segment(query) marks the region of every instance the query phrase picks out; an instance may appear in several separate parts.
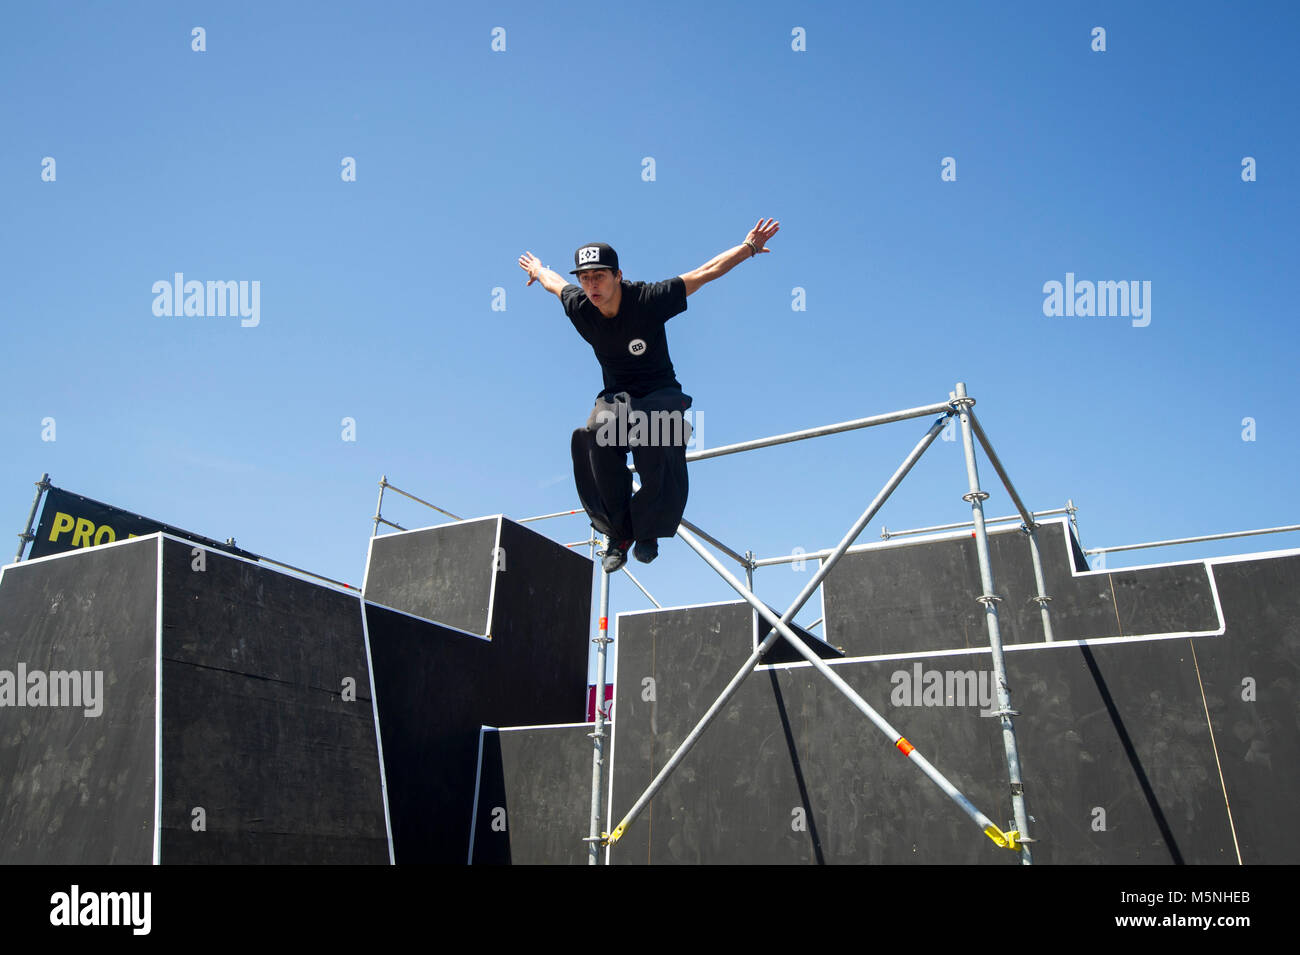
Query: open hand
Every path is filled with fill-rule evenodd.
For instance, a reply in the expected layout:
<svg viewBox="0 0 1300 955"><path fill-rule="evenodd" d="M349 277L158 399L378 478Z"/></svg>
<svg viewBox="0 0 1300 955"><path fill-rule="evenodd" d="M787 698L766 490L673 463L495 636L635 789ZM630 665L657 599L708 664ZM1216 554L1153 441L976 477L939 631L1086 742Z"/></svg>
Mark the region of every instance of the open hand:
<svg viewBox="0 0 1300 955"><path fill-rule="evenodd" d="M763 246L779 231L779 221L770 218L765 220L760 219L754 228L747 234L746 241L752 243L755 248L755 254L771 252Z"/></svg>
<svg viewBox="0 0 1300 955"><path fill-rule="evenodd" d="M530 252L526 251L518 260L519 266L527 272L530 280L526 283L526 287L530 286L537 278L538 273L543 266L540 260Z"/></svg>

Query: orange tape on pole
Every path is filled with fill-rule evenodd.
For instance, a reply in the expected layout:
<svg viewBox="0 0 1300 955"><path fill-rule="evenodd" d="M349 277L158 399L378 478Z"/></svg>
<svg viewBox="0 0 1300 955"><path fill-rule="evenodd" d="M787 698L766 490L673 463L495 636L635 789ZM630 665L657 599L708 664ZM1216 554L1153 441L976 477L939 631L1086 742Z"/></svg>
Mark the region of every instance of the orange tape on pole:
<svg viewBox="0 0 1300 955"><path fill-rule="evenodd" d="M600 631L605 632L607 629L607 617L602 616L599 620L599 627Z"/></svg>
<svg viewBox="0 0 1300 955"><path fill-rule="evenodd" d="M915 749L905 737L900 737L895 745L905 756L909 755Z"/></svg>

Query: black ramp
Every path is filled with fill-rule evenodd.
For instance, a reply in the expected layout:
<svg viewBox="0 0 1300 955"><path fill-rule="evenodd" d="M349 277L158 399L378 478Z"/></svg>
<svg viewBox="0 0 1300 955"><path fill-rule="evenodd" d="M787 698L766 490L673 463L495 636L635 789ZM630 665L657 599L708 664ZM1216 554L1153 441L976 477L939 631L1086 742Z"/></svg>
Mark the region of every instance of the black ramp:
<svg viewBox="0 0 1300 955"><path fill-rule="evenodd" d="M1016 854L998 848L820 674L806 665L764 667L748 679L612 853L616 863L1018 863ZM1009 650L1006 657L1027 796L1037 861L1108 863L1232 862L1232 842L1188 637L1080 647L1071 645ZM613 820L621 818L743 661L748 651L749 611L743 603L620 615L613 774ZM998 721L987 715L995 699L988 653L971 651L939 656L839 663L834 669L967 796L1003 828L1011 828L1006 764ZM1199 637L1194 647L1213 647L1223 637Z"/></svg>
<svg viewBox="0 0 1300 955"><path fill-rule="evenodd" d="M794 634L821 659L839 658L845 655L841 650L828 644L818 636L792 621L788 625ZM805 659L789 642L784 636L780 636L769 648L763 659L763 663L770 664L801 661ZM759 615L757 622L756 646L767 638L774 627L764 618ZM783 615L783 611L766 604L765 605L779 620Z"/></svg>
<svg viewBox="0 0 1300 955"><path fill-rule="evenodd" d="M1219 630L1219 620L1210 586L1210 573L1202 562L1178 565L1131 570L1116 570L1107 572L1122 629L1119 635L1128 636L1176 631L1199 632Z"/></svg>
<svg viewBox="0 0 1300 955"><path fill-rule="evenodd" d="M593 746L590 735L595 724L587 723L569 726L484 729L473 860L477 864L588 864L588 845L581 841L589 832Z"/></svg>
<svg viewBox="0 0 1300 955"><path fill-rule="evenodd" d="M388 852L375 725L358 597L208 550L198 570L190 542L164 540L163 657L163 863L388 863ZM203 828L197 828L195 809L203 810Z"/></svg>
<svg viewBox="0 0 1300 955"><path fill-rule="evenodd" d="M396 863L464 864L468 856L479 729L498 694L497 684L507 675L493 672L492 644L485 640L368 604L366 610L375 676Z"/></svg>
<svg viewBox="0 0 1300 955"><path fill-rule="evenodd" d="M817 858L810 833L790 828L793 810L803 805L784 730L772 704L773 689L762 673L752 675L615 848L611 856L614 863L809 862ZM619 615L613 754L613 794L610 819L615 823L626 813L752 651L751 608L744 601L679 610Z"/></svg>
<svg viewBox="0 0 1300 955"><path fill-rule="evenodd" d="M8 567L0 578L0 667L14 674L20 662L30 671L90 671L102 674L102 712L90 717L83 706L0 707L0 862L7 864L149 864L153 858L155 763L155 667L158 539L143 539Z"/></svg>
<svg viewBox="0 0 1300 955"><path fill-rule="evenodd" d="M468 548L459 563L486 580L495 566L496 588L490 641L367 603L367 617L375 674L396 859L400 863L464 863L468 857L480 726L525 726L574 722L582 718L585 706L592 562L514 522L502 520L498 555L486 568L477 556L483 542L470 536L460 542Z"/></svg>
<svg viewBox="0 0 1300 955"><path fill-rule="evenodd" d="M372 538L365 585L365 596L367 600L479 635L486 635L493 580L497 563L495 555L499 518L491 517Z"/></svg>
<svg viewBox="0 0 1300 955"><path fill-rule="evenodd" d="M493 643L507 649L520 673L539 685L572 689L578 683L575 710L565 719L535 719L530 708L504 712L488 725L500 726L566 722L582 718L585 712L587 660L591 643L592 560L506 518L502 523L500 539L501 559L497 576L492 629Z"/></svg>
<svg viewBox="0 0 1300 955"><path fill-rule="evenodd" d="M521 798L512 800L501 753L500 734L494 728L482 727L480 738L480 750L475 808L476 812L473 828L474 839L471 845L470 863L481 865L507 865L512 863L511 842L517 834L509 828L510 814L518 803L536 802L535 793L541 782L537 777L525 778ZM534 829L521 824L523 838L536 842L545 825L537 826L534 819ZM568 778L567 782L576 795L575 778Z"/></svg>
<svg viewBox="0 0 1300 955"><path fill-rule="evenodd" d="M1195 864L1236 862L1191 652L1214 644L1220 636L1039 649L1006 653L1013 708L1021 712L1016 724L1030 814L1034 815L1035 861L1044 863ZM948 666L932 659L930 666Z"/></svg>
<svg viewBox="0 0 1300 955"><path fill-rule="evenodd" d="M824 582L826 640L853 656L988 646L984 611L976 599L983 591L973 537L882 547L845 555ZM1175 632L1215 631L1219 625L1208 574L1203 563L1076 574L1062 521L1041 524L1037 534L1056 641ZM1044 638L1028 539L1019 528L989 533L990 559L998 603L999 625L1004 645L1041 642Z"/></svg>
<svg viewBox="0 0 1300 955"><path fill-rule="evenodd" d="M799 666L766 668L750 676L639 819L613 849L615 863L765 863L1016 862L1011 853L997 849L953 803L901 757L884 736L814 669ZM614 821L622 817L749 654L749 605L726 604L681 610L620 616L614 752ZM914 727L917 746L971 797L988 805L996 785L1001 740L996 726L973 707L944 722L946 739L931 745L923 711L887 715L906 734ZM835 671L883 713L888 709L895 663L838 666ZM646 676L654 678L654 702L641 689Z"/></svg>
<svg viewBox="0 0 1300 955"><path fill-rule="evenodd" d="M1217 749L1244 864L1296 864L1300 859L1300 826L1296 825L1297 795L1300 791L1300 676L1300 555L1215 564L1214 572L1229 631L1224 638L1195 640L1195 658L1212 718Z"/></svg>
<svg viewBox="0 0 1300 955"><path fill-rule="evenodd" d="M1068 541L1059 524L1039 533L1058 644L1043 645L1028 545L1020 531L995 535L994 570L1008 645L1006 660L1036 860L1040 864L1223 864L1250 863L1295 863L1300 857L1300 830L1293 819L1300 750L1300 556L1282 555L1217 562L1203 562L1074 574ZM798 664L763 667L750 676L611 853L614 863L1019 863L1017 854L998 848L817 671ZM905 657L830 661L835 671L998 825L1012 829L1009 786L982 610L972 597L979 591L973 541L958 539L867 551L835 571L848 570L826 594L831 639L855 654L885 648L913 652ZM618 615L611 822L620 820L745 660L752 645L750 608L740 602ZM539 800L556 785L518 776L503 797L511 804ZM571 792L584 787L575 768Z"/></svg>

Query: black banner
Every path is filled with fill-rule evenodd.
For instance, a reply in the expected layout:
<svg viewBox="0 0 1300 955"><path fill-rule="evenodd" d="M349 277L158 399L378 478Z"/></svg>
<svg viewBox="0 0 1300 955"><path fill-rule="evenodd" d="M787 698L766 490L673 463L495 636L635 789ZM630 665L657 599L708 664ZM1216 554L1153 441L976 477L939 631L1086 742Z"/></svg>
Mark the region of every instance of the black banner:
<svg viewBox="0 0 1300 955"><path fill-rule="evenodd" d="M194 542L204 547L256 560L259 556L238 548L51 486L45 496L40 521L26 559L30 559L163 531Z"/></svg>

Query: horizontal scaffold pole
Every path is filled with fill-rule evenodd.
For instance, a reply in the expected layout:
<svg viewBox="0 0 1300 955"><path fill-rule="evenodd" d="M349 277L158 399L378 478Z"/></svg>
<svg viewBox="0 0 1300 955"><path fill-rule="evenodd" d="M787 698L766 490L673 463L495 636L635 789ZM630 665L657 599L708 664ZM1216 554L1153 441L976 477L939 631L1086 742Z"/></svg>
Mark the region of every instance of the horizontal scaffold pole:
<svg viewBox="0 0 1300 955"><path fill-rule="evenodd" d="M687 461L691 462L787 443L919 417L924 417L934 414L947 414L951 409L947 402L934 404L877 415L734 444L687 453Z"/></svg>

